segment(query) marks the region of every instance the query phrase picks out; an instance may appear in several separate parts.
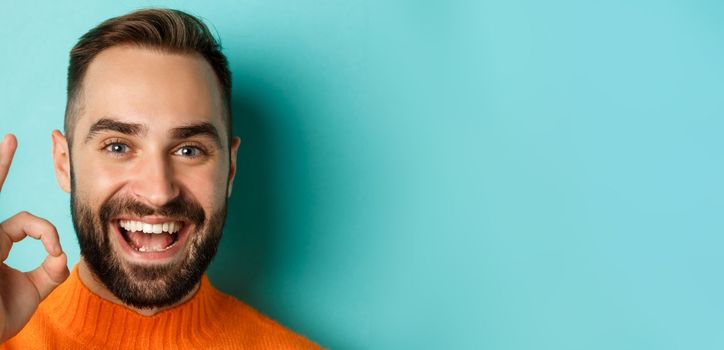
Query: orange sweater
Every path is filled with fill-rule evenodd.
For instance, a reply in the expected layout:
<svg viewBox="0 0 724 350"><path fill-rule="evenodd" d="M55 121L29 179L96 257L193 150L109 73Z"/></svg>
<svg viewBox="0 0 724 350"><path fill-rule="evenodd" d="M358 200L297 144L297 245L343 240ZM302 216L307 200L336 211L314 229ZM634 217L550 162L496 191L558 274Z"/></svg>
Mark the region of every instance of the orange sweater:
<svg viewBox="0 0 724 350"><path fill-rule="evenodd" d="M0 346L0 350L29 349L175 349L320 349L317 345L285 328L232 297L222 293L212 286L205 275L197 292L192 298L182 304L151 316L144 316L117 304L105 300L94 294L80 281L76 265L68 279L49 295L41 304L31 320L20 333Z"/></svg>

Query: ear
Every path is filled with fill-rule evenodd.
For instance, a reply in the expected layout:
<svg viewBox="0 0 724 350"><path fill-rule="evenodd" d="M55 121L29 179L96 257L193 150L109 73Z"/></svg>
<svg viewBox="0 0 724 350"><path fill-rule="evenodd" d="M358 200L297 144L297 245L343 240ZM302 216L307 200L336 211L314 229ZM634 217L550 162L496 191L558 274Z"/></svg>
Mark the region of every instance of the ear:
<svg viewBox="0 0 724 350"><path fill-rule="evenodd" d="M230 197L232 192L233 182L236 172L237 166L236 168L237 162L237 152L240 145L240 138L236 136L232 138L230 148L230 164L229 175L228 184L229 182L228 188L227 197Z"/></svg>
<svg viewBox="0 0 724 350"><path fill-rule="evenodd" d="M52 148L54 168L57 181L61 189L66 192L71 192L70 169L70 157L67 139L63 136L61 132L57 130L53 130L51 136L53 148Z"/></svg>

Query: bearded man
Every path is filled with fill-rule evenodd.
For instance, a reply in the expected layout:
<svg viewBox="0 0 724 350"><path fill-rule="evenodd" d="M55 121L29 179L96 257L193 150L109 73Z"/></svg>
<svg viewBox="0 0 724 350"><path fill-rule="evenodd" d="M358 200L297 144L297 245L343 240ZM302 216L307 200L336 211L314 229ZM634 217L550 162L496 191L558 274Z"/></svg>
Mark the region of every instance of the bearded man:
<svg viewBox="0 0 724 350"><path fill-rule="evenodd" d="M231 79L227 61L219 45L202 21L179 10L145 9L105 21L82 36L70 53L64 134L56 130L52 134L54 169L60 188L71 194L71 213L81 252L80 262L70 271L53 224L23 211L0 224L0 257L5 261L13 243L29 236L41 240L49 255L38 269L25 273L0 265L0 349L318 349L317 345L278 324L212 286L204 274L216 252L221 237L235 173L239 138L231 136ZM7 174L18 140L8 134L0 145L0 189Z"/></svg>

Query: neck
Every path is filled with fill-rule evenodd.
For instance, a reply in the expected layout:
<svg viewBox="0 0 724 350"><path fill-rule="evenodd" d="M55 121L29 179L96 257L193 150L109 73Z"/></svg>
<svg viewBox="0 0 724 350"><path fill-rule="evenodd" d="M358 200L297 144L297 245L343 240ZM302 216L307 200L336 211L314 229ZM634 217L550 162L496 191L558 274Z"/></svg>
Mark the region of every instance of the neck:
<svg viewBox="0 0 724 350"><path fill-rule="evenodd" d="M193 296L200 286L198 282L191 291L179 301L175 304L163 307L145 308L138 308L125 304L110 291L103 282L101 282L98 278L89 268L83 257L79 260L78 274L81 281L90 291L102 298L109 301L123 306L144 316L151 316L159 312L172 308L185 302Z"/></svg>

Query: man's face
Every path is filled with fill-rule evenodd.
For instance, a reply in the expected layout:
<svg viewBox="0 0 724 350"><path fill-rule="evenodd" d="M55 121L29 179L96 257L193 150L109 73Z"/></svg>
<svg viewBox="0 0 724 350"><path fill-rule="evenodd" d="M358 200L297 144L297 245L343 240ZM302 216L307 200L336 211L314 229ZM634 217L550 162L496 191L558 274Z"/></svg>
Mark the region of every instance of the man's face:
<svg viewBox="0 0 724 350"><path fill-rule="evenodd" d="M72 214L83 257L91 271L123 302L139 308L167 306L179 301L193 289L215 254L226 214L226 204L235 167L234 160L239 139L229 145L220 90L212 68L201 56L163 53L134 47L114 47L103 51L92 61L84 78L80 112L75 126L71 148Z"/></svg>

